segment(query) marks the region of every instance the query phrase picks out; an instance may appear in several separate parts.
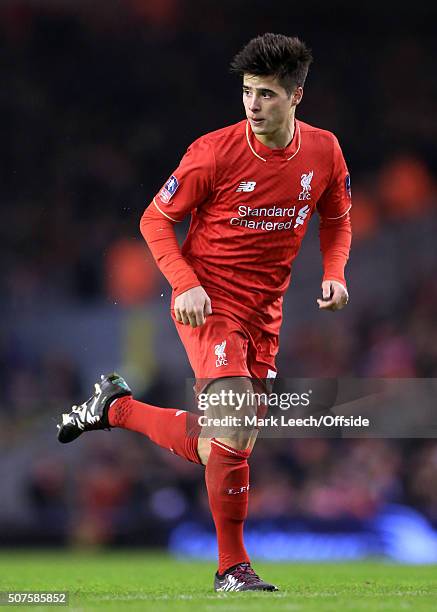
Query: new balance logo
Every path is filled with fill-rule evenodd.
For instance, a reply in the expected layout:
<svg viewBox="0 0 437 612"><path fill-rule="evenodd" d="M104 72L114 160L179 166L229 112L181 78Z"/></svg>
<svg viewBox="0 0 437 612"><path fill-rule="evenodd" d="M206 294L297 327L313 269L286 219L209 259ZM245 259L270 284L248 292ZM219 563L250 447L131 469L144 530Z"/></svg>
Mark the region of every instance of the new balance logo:
<svg viewBox="0 0 437 612"><path fill-rule="evenodd" d="M256 185L256 181L242 181L236 190L236 192L250 192L254 191Z"/></svg>
<svg viewBox="0 0 437 612"><path fill-rule="evenodd" d="M218 367L228 365L228 363L225 351L226 345L226 340L224 340L221 344L215 345L214 350L217 357L216 362L216 367Z"/></svg>

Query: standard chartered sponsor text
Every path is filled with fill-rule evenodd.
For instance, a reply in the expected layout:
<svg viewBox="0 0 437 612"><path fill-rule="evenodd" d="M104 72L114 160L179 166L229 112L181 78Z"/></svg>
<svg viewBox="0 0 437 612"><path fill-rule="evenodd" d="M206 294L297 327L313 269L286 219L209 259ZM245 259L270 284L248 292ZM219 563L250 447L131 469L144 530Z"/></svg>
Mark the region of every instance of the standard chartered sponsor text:
<svg viewBox="0 0 437 612"><path fill-rule="evenodd" d="M245 227L249 229L258 229L266 231L285 230L292 228L293 224L293 219L296 212L296 207L281 207L277 206L254 208L244 205L238 205L238 217L232 217L229 225ZM274 217L289 218L289 220L275 221L260 219L254 220L253 217Z"/></svg>

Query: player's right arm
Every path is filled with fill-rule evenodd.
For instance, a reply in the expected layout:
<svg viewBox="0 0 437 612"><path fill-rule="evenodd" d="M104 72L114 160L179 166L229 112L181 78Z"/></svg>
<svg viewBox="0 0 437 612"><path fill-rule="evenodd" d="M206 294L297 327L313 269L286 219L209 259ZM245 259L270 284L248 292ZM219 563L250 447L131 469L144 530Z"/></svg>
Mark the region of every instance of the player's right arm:
<svg viewBox="0 0 437 612"><path fill-rule="evenodd" d="M203 324L206 318L211 312L211 300L201 285L193 269L182 255L174 229L175 223L182 221L187 214L202 204L210 195L213 189L215 174L215 161L211 146L203 139L199 139L191 145L177 168L144 212L140 224L141 233L146 241L159 268L173 288L175 319L183 324L190 324L193 328Z"/></svg>

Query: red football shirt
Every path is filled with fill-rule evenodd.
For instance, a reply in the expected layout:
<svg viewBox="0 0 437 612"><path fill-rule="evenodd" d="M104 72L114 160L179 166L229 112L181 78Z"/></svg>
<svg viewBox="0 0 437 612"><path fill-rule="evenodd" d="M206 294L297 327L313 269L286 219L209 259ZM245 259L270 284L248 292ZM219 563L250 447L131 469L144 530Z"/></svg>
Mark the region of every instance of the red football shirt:
<svg viewBox="0 0 437 612"><path fill-rule="evenodd" d="M229 312L271 333L278 333L282 318L282 299L290 281L291 265L298 252L312 214L317 210L321 217L321 225L341 224L346 231L346 246L342 253L341 272L337 263L329 276L329 261L325 263L325 279L344 281L343 270L348 254L350 241L349 210L351 206L349 173L338 142L332 133L296 120L293 141L285 148L272 149L259 142L254 135L248 122L244 121L202 136L191 145L177 168L154 199L152 205L167 221L178 222L191 212L191 224L182 249L182 258L194 272L182 290L201 284L211 298L213 312Z"/></svg>

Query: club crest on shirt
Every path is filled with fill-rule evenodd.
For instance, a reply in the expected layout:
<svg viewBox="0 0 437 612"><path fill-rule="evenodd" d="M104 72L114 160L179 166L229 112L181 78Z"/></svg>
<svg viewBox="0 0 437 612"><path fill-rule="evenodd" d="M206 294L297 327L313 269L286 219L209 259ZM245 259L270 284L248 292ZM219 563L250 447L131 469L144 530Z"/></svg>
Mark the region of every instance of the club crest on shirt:
<svg viewBox="0 0 437 612"><path fill-rule="evenodd" d="M313 169L306 174L305 173L301 175L301 184L302 190L299 194L298 199L301 200L311 200L311 181L314 174Z"/></svg>
<svg viewBox="0 0 437 612"><path fill-rule="evenodd" d="M159 198L164 204L168 204L170 200L178 188L179 184L177 179L173 174L164 185L159 193Z"/></svg>

